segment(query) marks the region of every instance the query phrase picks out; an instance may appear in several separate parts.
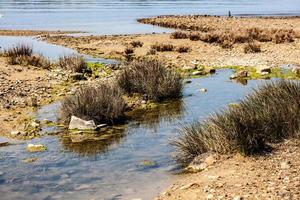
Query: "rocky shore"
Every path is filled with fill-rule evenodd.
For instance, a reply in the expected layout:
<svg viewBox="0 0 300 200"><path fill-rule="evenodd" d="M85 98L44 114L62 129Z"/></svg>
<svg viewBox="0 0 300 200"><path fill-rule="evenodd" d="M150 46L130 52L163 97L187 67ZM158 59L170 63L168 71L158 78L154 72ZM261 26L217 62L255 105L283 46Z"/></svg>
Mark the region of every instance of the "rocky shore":
<svg viewBox="0 0 300 200"><path fill-rule="evenodd" d="M287 140L282 144L274 145L272 153L267 153L264 155L252 157L245 157L238 155L220 156L210 161L210 164L203 168L200 172L192 174L186 174L180 175L179 180L174 183L170 188L162 193L157 199L161 200L174 199L190 200L195 199L233 199L237 200L246 199L300 199L299 189L300 185L300 179L298 175L300 165L298 157L300 153L298 140Z"/></svg>
<svg viewBox="0 0 300 200"><path fill-rule="evenodd" d="M215 34L223 39L229 39L229 42L234 42L230 48L225 48L214 42L206 42L207 38L196 40L190 38L176 39L170 34L151 34L103 36L86 36L76 37L60 35L52 36L44 36L40 38L46 41L56 44L75 49L79 52L99 57L112 58L122 60L126 59L125 49L131 48L132 54L135 58L146 56L153 57L166 61L169 66L180 68L188 67L195 64L212 67L226 67L230 66L259 67L265 66L272 67L276 67L290 64L295 65L299 65L300 42L299 38L300 22L300 18L296 17L286 18L257 18L253 17L245 18L233 18L213 17L197 16L199 17L168 16L138 20L142 23L152 24L167 27L176 28L184 31L189 34L194 34L193 29L181 26L184 24L190 24L203 31L196 31L197 33L212 37L210 34ZM255 42L260 51L245 51L249 42L242 42L249 40L248 36L243 32L250 29L261 31L263 38L266 33L271 40L276 34L280 37L287 37L282 35L288 34L291 29L292 38L287 41L284 40L279 43L272 41L265 41L261 39ZM170 49L161 50L153 49L154 45L158 46L169 45ZM231 36L237 28L240 32L238 36ZM141 44L133 47L133 44L138 42ZM276 29L276 33L271 32ZM235 37L235 41L230 40ZM265 24L269 25L267 28Z"/></svg>

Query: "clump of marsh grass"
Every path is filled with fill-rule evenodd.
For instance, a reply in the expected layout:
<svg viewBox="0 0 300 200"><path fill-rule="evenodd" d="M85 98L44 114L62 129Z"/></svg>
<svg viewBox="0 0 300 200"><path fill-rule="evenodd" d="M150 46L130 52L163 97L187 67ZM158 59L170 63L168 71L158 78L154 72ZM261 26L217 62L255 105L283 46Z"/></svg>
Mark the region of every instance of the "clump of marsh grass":
<svg viewBox="0 0 300 200"><path fill-rule="evenodd" d="M259 44L258 43L251 42L247 43L244 47L244 53L257 53L261 52L261 49Z"/></svg>
<svg viewBox="0 0 300 200"><path fill-rule="evenodd" d="M143 46L143 42L139 41L131 41L130 44L133 48L142 47Z"/></svg>
<svg viewBox="0 0 300 200"><path fill-rule="evenodd" d="M107 83L102 83L96 86L83 86L77 90L74 96L69 96L62 100L61 107L61 112L62 118L66 124L69 122L72 115L73 115L86 120L94 120L98 124L104 123L111 124L121 121L123 119L125 108L125 103L120 90L115 84Z"/></svg>
<svg viewBox="0 0 300 200"><path fill-rule="evenodd" d="M63 69L71 71L75 73L84 73L88 69L87 64L82 56L76 55L70 55L66 56L61 56L58 61L58 66Z"/></svg>
<svg viewBox="0 0 300 200"><path fill-rule="evenodd" d="M171 38L174 39L185 39L189 37L190 36L186 33L181 31L175 31L177 32L173 32L171 35Z"/></svg>
<svg viewBox="0 0 300 200"><path fill-rule="evenodd" d="M129 47L127 47L126 49L125 47L124 54L125 59L127 62L131 62L134 58L134 49Z"/></svg>
<svg viewBox="0 0 300 200"><path fill-rule="evenodd" d="M166 44L162 43L160 44L155 44L151 46L151 49L153 49L159 52L169 51L173 51L175 47L173 46L175 45L170 44Z"/></svg>
<svg viewBox="0 0 300 200"><path fill-rule="evenodd" d="M190 162L193 158L205 152L212 151L219 153L225 153L238 152L247 155L259 153L266 149L267 145L274 142L279 142L286 138L297 136L300 126L300 83L282 80L281 81L271 82L255 90L237 105L212 115L207 119L202 122L197 122L183 127L180 132L179 137L172 143L177 150L177 159L181 162L186 163Z"/></svg>
<svg viewBox="0 0 300 200"><path fill-rule="evenodd" d="M151 100L157 101L161 101L165 99L178 97L181 95L182 87L182 80L179 74L164 67L162 63L156 60L151 60L141 59L143 60L136 61L132 63L119 74L117 78L118 85L128 94L139 93Z"/></svg>
<svg viewBox="0 0 300 200"><path fill-rule="evenodd" d="M27 56L29 57L32 56L33 52L33 48L28 45L24 44L20 44L18 45L6 50L5 53L8 57L12 57Z"/></svg>
<svg viewBox="0 0 300 200"><path fill-rule="evenodd" d="M177 52L182 53L186 53L190 51L190 48L187 46L182 46L184 45L177 47L176 50Z"/></svg>
<svg viewBox="0 0 300 200"><path fill-rule="evenodd" d="M8 63L14 65L23 65L27 66L29 65L43 68L48 69L51 67L50 61L43 56L39 54L33 54L33 48L28 45L24 44L20 44L4 51L4 54L7 58L8 56Z"/></svg>

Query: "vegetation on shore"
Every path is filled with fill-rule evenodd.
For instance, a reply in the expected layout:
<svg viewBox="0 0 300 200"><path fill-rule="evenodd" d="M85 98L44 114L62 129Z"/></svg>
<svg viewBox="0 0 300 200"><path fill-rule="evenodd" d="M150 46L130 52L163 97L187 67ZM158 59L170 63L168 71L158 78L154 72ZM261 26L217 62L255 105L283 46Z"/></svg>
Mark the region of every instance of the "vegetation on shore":
<svg viewBox="0 0 300 200"><path fill-rule="evenodd" d="M161 101L170 98L175 98L180 97L182 89L182 80L179 74L164 67L160 61L154 60L145 60L134 61L127 67L117 76L117 80L118 84L122 90L126 93L130 95L134 93L138 93L148 100Z"/></svg>
<svg viewBox="0 0 300 200"><path fill-rule="evenodd" d="M212 151L219 153L226 153L239 152L245 155L260 153L268 147L268 143L278 142L290 137L296 137L299 130L300 122L300 106L299 102L300 98L300 84L296 82L281 80L280 81L270 82L261 87L256 89L236 106L230 107L212 115L202 122L198 122L185 126L181 129L179 137L172 143L177 150L177 158L180 162L189 163L195 157L205 152Z"/></svg>
<svg viewBox="0 0 300 200"><path fill-rule="evenodd" d="M34 54L33 52L33 48L27 45L23 44L20 44L6 50L4 50L3 55L8 58L8 63L14 65L23 65L27 66L29 65L39 67L46 69L49 69L51 66L50 61L46 58L43 56L39 54Z"/></svg>
<svg viewBox="0 0 300 200"><path fill-rule="evenodd" d="M64 99L61 104L61 108L62 118L68 123L70 119L73 115L86 120L94 120L98 124L104 123L111 124L115 123L123 118L125 109L125 103L120 89L114 84L106 82L93 86L84 86L80 87L74 96L69 96Z"/></svg>

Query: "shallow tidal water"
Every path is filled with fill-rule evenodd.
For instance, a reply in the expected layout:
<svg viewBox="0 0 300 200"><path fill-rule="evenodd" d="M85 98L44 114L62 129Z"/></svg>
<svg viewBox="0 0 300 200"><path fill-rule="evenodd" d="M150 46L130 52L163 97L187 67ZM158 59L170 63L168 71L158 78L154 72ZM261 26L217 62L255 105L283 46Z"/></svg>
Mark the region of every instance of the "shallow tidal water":
<svg viewBox="0 0 300 200"><path fill-rule="evenodd" d="M140 198L144 200L152 199L169 186L176 175L179 166L172 159L174 150L169 144L170 139L176 137L180 126L206 117L213 112L225 107L230 103L237 102L253 88L266 81L248 81L247 86L229 80L229 76L233 74L231 70L220 70L214 75L208 77L192 79L192 83L185 86L182 101L167 102L152 110L146 110L136 113L125 125L116 127L113 133L101 133L106 134L104 138L98 141L86 143L72 143L68 137L59 136L46 136L29 141L17 142L13 145L0 148L0 187L1 199L73 199L127 199ZM56 120L59 103L42 107L37 114L38 119ZM43 144L47 146L47 151L36 153L27 153L26 148L28 143ZM37 158L37 162L29 163L22 163L23 159L32 157ZM207 88L208 92L204 93L200 92L200 88ZM57 130L49 128L44 131L57 131Z"/></svg>
<svg viewBox="0 0 300 200"><path fill-rule="evenodd" d="M294 0L222 0L132 0L12 0L2 0L0 3L0 29L29 29L52 30L65 30L84 31L97 34L143 33L160 32L168 32L171 30L147 25L141 25L136 22L136 18L147 17L159 15L180 14L198 14L227 15L229 10L235 15L300 15L300 0Z"/></svg>

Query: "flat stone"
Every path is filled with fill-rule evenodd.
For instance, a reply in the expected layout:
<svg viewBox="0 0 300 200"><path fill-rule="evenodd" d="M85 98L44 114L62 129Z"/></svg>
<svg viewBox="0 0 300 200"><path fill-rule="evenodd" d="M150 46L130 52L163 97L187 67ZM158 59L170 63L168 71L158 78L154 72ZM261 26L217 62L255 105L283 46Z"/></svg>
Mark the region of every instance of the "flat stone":
<svg viewBox="0 0 300 200"><path fill-rule="evenodd" d="M203 71L195 71L193 72L192 73L193 76L205 75L205 72Z"/></svg>
<svg viewBox="0 0 300 200"><path fill-rule="evenodd" d="M47 149L46 146L45 146L41 144L36 144L38 145L32 144L28 144L27 147L27 151L30 152L41 152L46 150Z"/></svg>
<svg viewBox="0 0 300 200"><path fill-rule="evenodd" d="M82 130L96 130L97 128L97 127L93 120L91 120L87 121L79 118L75 116L72 116L69 124L69 130L75 130L73 129Z"/></svg>
<svg viewBox="0 0 300 200"><path fill-rule="evenodd" d="M200 92L206 92L209 91L205 88L202 88L201 87Z"/></svg>

